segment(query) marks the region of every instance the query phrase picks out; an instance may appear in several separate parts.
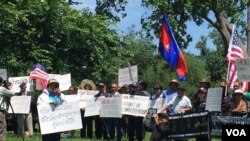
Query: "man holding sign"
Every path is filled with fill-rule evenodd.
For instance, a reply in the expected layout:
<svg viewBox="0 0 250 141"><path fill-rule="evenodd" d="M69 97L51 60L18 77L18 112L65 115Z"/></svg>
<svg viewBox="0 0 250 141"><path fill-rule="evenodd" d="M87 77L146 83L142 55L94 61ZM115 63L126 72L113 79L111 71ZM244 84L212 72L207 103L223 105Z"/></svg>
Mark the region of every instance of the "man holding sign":
<svg viewBox="0 0 250 141"><path fill-rule="evenodd" d="M39 105L46 104L51 104L52 106L56 106L61 104L65 101L64 96L63 94L62 96L59 87L59 82L58 82L54 79L50 79L48 82L47 87L43 92L38 98L37 104ZM60 141L60 133L49 133L51 134L46 134L42 135L42 140L45 141Z"/></svg>

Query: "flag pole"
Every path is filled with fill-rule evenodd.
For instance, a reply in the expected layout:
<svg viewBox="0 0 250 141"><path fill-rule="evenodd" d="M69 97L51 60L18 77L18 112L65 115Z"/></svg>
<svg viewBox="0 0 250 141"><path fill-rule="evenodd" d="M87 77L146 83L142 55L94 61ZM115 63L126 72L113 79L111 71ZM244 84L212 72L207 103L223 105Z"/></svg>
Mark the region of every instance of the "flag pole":
<svg viewBox="0 0 250 141"><path fill-rule="evenodd" d="M230 64L230 58L229 61L227 71L227 77L226 81L225 92L224 96L226 96L227 95L228 85L229 72Z"/></svg>

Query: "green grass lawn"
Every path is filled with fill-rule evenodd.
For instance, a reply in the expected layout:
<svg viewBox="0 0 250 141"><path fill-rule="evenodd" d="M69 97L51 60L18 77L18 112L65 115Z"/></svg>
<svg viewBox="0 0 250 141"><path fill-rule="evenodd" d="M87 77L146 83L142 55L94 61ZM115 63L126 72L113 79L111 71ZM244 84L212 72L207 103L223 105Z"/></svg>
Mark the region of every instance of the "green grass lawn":
<svg viewBox="0 0 250 141"><path fill-rule="evenodd" d="M22 141L22 137L21 136L17 136L16 134L10 132L7 134L6 141ZM67 139L61 138L61 141L84 141L82 140L89 141L86 139L81 139L80 136L80 130L76 130L75 136L72 138ZM40 133L35 133L32 137L26 138L25 141L41 141L41 137ZM146 135L144 141L150 141L151 132L146 132ZM212 139L212 141L221 141L221 139ZM193 138L189 139L187 140L189 141L195 141L195 139ZM127 141L128 139L124 137L123 140L123 141ZM98 141L97 139L93 139L90 141Z"/></svg>

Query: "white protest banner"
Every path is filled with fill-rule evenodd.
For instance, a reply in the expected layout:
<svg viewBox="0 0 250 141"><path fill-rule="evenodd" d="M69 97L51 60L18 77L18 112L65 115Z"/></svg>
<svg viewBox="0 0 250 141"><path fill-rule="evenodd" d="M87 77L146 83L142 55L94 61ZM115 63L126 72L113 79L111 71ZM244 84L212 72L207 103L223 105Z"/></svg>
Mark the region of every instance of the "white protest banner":
<svg viewBox="0 0 250 141"><path fill-rule="evenodd" d="M120 69L119 70L118 83L119 87L123 86L125 84L132 84L133 82L137 82L138 80L138 74L137 65L129 67L126 68Z"/></svg>
<svg viewBox="0 0 250 141"><path fill-rule="evenodd" d="M147 113L149 101L149 97L145 96L130 95L126 94L122 94L122 114L129 115L145 117Z"/></svg>
<svg viewBox="0 0 250 141"><path fill-rule="evenodd" d="M221 88L209 88L208 90L206 102L206 106L205 109L211 111L221 111L221 105L222 97L223 89Z"/></svg>
<svg viewBox="0 0 250 141"><path fill-rule="evenodd" d="M7 80L7 69L0 69L0 76L4 79L2 80Z"/></svg>
<svg viewBox="0 0 250 141"><path fill-rule="evenodd" d="M45 104L39 105L37 106L38 110L39 120L41 132L41 134L46 134L59 132L73 130L82 128L82 123L80 111L79 104L75 102L64 102L63 104L56 106L49 104Z"/></svg>
<svg viewBox="0 0 250 141"><path fill-rule="evenodd" d="M86 106L86 101L87 101L92 98L95 97L93 96L99 92L100 91L85 90L78 90L77 97L79 101L79 104L80 108L85 108Z"/></svg>
<svg viewBox="0 0 250 141"><path fill-rule="evenodd" d="M60 90L63 91L68 90L68 89L71 85L71 75L70 73L68 74L63 75L57 74L47 74L49 75L49 79L55 79L59 82L60 86ZM42 90L42 85L41 81L37 80L36 83L36 89L38 90Z"/></svg>
<svg viewBox="0 0 250 141"><path fill-rule="evenodd" d="M56 74L49 74L49 79L55 79L59 82L60 86L60 90L63 91L68 90L68 89L71 85L71 74L69 73L64 75Z"/></svg>
<svg viewBox="0 0 250 141"><path fill-rule="evenodd" d="M160 113L163 106L166 100L165 98L158 98L155 100L150 100L149 103L149 107L147 108L157 109L157 113Z"/></svg>
<svg viewBox="0 0 250 141"><path fill-rule="evenodd" d="M29 80L29 76L23 76L21 77L9 77L8 81L13 84L13 91L16 93L20 92L20 88L19 85L23 82L25 82L27 87L26 90L29 91L33 91L33 81L31 80Z"/></svg>
<svg viewBox="0 0 250 141"><path fill-rule="evenodd" d="M121 110L121 104L122 98L120 97L104 97L106 98L102 98L101 101L100 117L105 117L120 118L122 117Z"/></svg>
<svg viewBox="0 0 250 141"><path fill-rule="evenodd" d="M98 98L93 97L89 99L86 103L86 105L84 117L86 117L98 115L100 114L101 102L102 97L98 97Z"/></svg>
<svg viewBox="0 0 250 141"><path fill-rule="evenodd" d="M249 74L250 70L250 58L248 57L246 58L242 58L236 59L236 63L237 75L239 81L242 82L250 82L250 72Z"/></svg>
<svg viewBox="0 0 250 141"><path fill-rule="evenodd" d="M30 112L31 96L14 96L12 97L11 98L10 103L11 103L13 110L13 112L11 108L12 107L9 107L8 112L8 113L23 114L29 114Z"/></svg>

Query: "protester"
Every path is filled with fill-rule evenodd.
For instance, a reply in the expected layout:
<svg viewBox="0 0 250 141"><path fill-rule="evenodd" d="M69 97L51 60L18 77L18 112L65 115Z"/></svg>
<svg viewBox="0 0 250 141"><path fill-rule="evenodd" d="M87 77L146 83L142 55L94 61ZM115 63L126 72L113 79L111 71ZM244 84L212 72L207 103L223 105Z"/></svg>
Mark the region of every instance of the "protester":
<svg viewBox="0 0 250 141"><path fill-rule="evenodd" d="M139 86L138 84L139 89L141 89L143 93L147 96L150 96L150 94L147 90L147 83L145 82L139 82Z"/></svg>
<svg viewBox="0 0 250 141"><path fill-rule="evenodd" d="M136 135L136 137L137 141L142 141L143 139L143 132L144 128L143 123L143 117L139 117L130 115L126 117L128 117L128 127L129 125L128 129L129 141L134 141ZM134 83L133 85L132 83L132 88L131 95L145 96L149 96L148 95L144 93L142 88L139 83Z"/></svg>
<svg viewBox="0 0 250 141"><path fill-rule="evenodd" d="M203 87L202 87L198 90L197 94L198 92L199 105L196 105L196 107L194 107L195 112L204 112L205 110L206 105L207 89ZM196 141L208 141L208 136L198 136L197 138L196 136Z"/></svg>
<svg viewBox="0 0 250 141"><path fill-rule="evenodd" d="M37 103L38 105L49 104L52 106L56 106L62 104L65 100L65 95L60 92L59 83L55 79L51 79L49 80L48 81L47 88L43 90L42 94L38 97ZM42 135L42 141L60 141L60 132L56 132L58 133L54 133L46 134Z"/></svg>
<svg viewBox="0 0 250 141"><path fill-rule="evenodd" d="M7 130L6 119L6 113L7 113L10 100L10 96L11 98L14 94L11 91L1 85L3 85L3 79L0 75L0 141L5 141L6 139Z"/></svg>
<svg viewBox="0 0 250 141"><path fill-rule="evenodd" d="M108 126L110 138L110 140L114 140L115 136L115 129L116 131L116 141L121 141L122 137L121 119L122 118L108 118ZM118 91L118 85L116 83L112 83L111 86L111 92L109 96L112 97L121 97L120 93Z"/></svg>
<svg viewBox="0 0 250 141"><path fill-rule="evenodd" d="M66 131L62 133L61 132L61 137L66 138L72 138L74 136L75 132L75 130L70 130L72 131ZM75 86L70 86L68 90L68 95L76 95L78 90L79 89Z"/></svg>
<svg viewBox="0 0 250 141"><path fill-rule="evenodd" d="M92 139L93 135L93 122L94 118L93 116L85 117L84 118L85 112L85 108L81 108L82 125L84 127L80 130L80 134L81 138L85 138L86 136L86 131L87 133L87 138ZM96 90L96 87L92 80L84 79L81 83L81 89L88 90Z"/></svg>
<svg viewBox="0 0 250 141"><path fill-rule="evenodd" d="M108 129L107 120L104 118L100 118L99 114L98 116L96 116L94 117L95 121L95 135L97 139L101 139L103 137L104 140L108 140L109 138ZM106 85L103 83L99 83L98 86L99 93L94 96L96 98L96 102L97 101L99 97L108 97L109 95L110 94L106 93Z"/></svg>
<svg viewBox="0 0 250 141"><path fill-rule="evenodd" d="M187 90L183 87L178 87L177 90L177 96L174 97L172 101L171 101L165 105L163 107L161 111L161 112L165 112L166 110L170 109L171 113L168 114L185 114L190 111L192 107L190 99L185 95L185 90Z"/></svg>
<svg viewBox="0 0 250 141"><path fill-rule="evenodd" d="M177 94L177 89L179 86L179 84L177 80L176 79L172 79L168 84L169 90L166 90L163 92L165 96L163 96L167 99L166 100L167 103L171 101Z"/></svg>
<svg viewBox="0 0 250 141"><path fill-rule="evenodd" d="M155 93L155 94L151 96L151 100L156 100L158 98L165 98L165 96L163 92L162 87L157 85L157 86L154 87Z"/></svg>
<svg viewBox="0 0 250 141"><path fill-rule="evenodd" d="M168 115L165 113L160 113L156 114L156 113L152 115L152 117L154 120L156 124L154 125L150 140L153 141L169 141L168 136L170 132L170 128L168 124Z"/></svg>
<svg viewBox="0 0 250 141"><path fill-rule="evenodd" d="M241 113L247 113L248 109L246 108L248 108L247 103L243 95L244 92L240 89L236 89L233 94L234 99L232 105L230 109L231 112L236 114Z"/></svg>
<svg viewBox="0 0 250 141"><path fill-rule="evenodd" d="M19 85L20 89L20 92L15 95L20 96L31 96L30 111L30 113L28 114L18 114L17 118L17 122L19 127L18 130L18 134L23 134L23 136L27 138L28 137L33 135L33 118L32 114L36 109L36 103L34 98L32 92L27 91L27 84L24 82L23 82ZM20 128L20 132L19 130Z"/></svg>

